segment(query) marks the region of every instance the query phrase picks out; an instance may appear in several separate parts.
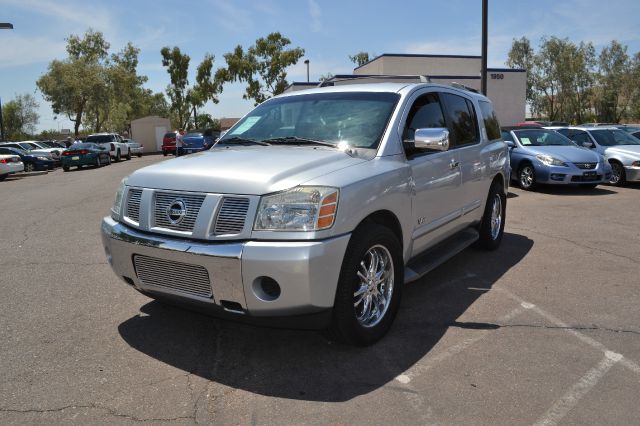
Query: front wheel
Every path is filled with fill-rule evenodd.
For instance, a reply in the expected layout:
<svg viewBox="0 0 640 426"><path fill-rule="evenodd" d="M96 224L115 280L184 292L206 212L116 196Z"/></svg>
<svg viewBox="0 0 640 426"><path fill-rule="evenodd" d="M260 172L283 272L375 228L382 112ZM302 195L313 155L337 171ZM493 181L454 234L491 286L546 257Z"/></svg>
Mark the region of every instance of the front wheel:
<svg viewBox="0 0 640 426"><path fill-rule="evenodd" d="M100 168L102 165L101 161L99 156L96 157L96 162L95 166L96 168Z"/></svg>
<svg viewBox="0 0 640 426"><path fill-rule="evenodd" d="M393 232L384 226L368 223L357 228L351 238L343 261L337 288L333 311L332 321L328 331L331 337L342 342L364 346L373 344L385 335L395 318L399 304L404 277L404 270L401 245Z"/></svg>
<svg viewBox="0 0 640 426"><path fill-rule="evenodd" d="M520 187L525 190L530 190L534 189L535 185L535 171L534 167L530 164L524 164L520 169L518 173L518 182Z"/></svg>
<svg viewBox="0 0 640 426"><path fill-rule="evenodd" d="M507 198L504 193L503 186L495 181L490 188L484 212L479 229L479 237L476 246L486 250L494 250L498 248L501 242L504 232L506 213L506 208Z"/></svg>
<svg viewBox="0 0 640 426"><path fill-rule="evenodd" d="M35 168L33 163L25 163L24 166L24 171L27 172L32 172L36 169Z"/></svg>
<svg viewBox="0 0 640 426"><path fill-rule="evenodd" d="M609 183L615 186L622 186L626 180L626 176L624 168L621 163L615 161L611 161L612 172L611 177Z"/></svg>
<svg viewBox="0 0 640 426"><path fill-rule="evenodd" d="M62 167L64 172L68 172L70 169L70 167L66 165L62 165L64 166Z"/></svg>

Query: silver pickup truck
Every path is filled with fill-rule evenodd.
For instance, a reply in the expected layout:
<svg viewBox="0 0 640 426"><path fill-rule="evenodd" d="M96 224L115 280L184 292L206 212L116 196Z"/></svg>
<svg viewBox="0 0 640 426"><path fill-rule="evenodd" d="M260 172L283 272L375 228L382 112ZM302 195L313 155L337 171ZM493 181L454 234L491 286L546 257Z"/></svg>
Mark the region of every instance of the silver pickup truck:
<svg viewBox="0 0 640 426"><path fill-rule="evenodd" d="M372 344L387 332L396 314L404 284L417 279L473 243L484 249L497 249L503 234L509 177L509 157L492 104L483 96L466 89L434 84L377 83L327 87L281 95L264 102L236 124L209 151L169 160L138 170L121 182L111 214L101 222L105 253L117 276L139 291L151 297L232 318L267 324L325 329L335 339L358 345Z"/></svg>

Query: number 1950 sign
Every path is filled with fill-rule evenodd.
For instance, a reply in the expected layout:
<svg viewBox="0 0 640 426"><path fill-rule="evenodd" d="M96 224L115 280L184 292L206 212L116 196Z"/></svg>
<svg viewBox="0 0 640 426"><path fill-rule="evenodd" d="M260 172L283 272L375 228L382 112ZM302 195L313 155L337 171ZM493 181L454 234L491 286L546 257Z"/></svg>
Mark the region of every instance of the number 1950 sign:
<svg viewBox="0 0 640 426"><path fill-rule="evenodd" d="M491 73L490 76L490 78L496 80L500 80L504 79L504 74L500 73Z"/></svg>

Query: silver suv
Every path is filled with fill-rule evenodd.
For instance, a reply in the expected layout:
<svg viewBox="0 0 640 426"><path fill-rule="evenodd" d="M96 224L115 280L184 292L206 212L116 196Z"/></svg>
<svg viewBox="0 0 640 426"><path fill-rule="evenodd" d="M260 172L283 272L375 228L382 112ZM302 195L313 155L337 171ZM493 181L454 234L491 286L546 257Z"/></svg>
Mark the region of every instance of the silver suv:
<svg viewBox="0 0 640 426"><path fill-rule="evenodd" d="M149 296L238 319L269 324L327 329L334 338L359 345L372 344L386 333L396 315L403 285L418 278L473 243L485 249L497 249L503 236L510 157L490 100L471 91L443 85L378 83L328 87L282 95L264 102L236 124L211 150L142 168L123 180L117 192L111 215L102 221L103 246L116 274L135 289Z"/></svg>

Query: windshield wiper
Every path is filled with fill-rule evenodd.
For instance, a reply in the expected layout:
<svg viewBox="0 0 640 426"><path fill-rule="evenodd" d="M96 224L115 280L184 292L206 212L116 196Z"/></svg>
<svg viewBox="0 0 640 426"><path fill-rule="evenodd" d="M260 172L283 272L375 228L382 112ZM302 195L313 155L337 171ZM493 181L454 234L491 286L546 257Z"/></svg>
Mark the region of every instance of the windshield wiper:
<svg viewBox="0 0 640 426"><path fill-rule="evenodd" d="M225 144L229 142L240 144L254 144L264 146L270 146L270 144L266 142L247 138L243 138L235 136L230 138L219 141L218 144Z"/></svg>
<svg viewBox="0 0 640 426"><path fill-rule="evenodd" d="M277 137L263 140L262 142L273 143L281 143L285 144L289 143L294 144L305 144L326 146L331 147L336 149L337 145L329 142L311 139L306 138L302 138L295 136L289 136L287 137Z"/></svg>

